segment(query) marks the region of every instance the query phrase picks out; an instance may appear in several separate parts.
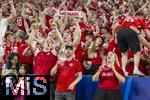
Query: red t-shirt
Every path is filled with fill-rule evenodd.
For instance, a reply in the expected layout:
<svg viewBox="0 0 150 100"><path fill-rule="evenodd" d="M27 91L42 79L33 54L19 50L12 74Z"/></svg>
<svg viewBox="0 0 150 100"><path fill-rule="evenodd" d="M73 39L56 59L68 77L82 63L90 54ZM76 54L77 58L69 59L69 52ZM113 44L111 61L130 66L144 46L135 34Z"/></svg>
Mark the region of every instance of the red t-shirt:
<svg viewBox="0 0 150 100"><path fill-rule="evenodd" d="M80 43L77 47L76 52L75 50L75 55L76 59L80 61L84 59L85 60L87 60L88 59L87 54L87 49L83 48L81 44Z"/></svg>
<svg viewBox="0 0 150 100"><path fill-rule="evenodd" d="M3 56L3 60L6 64L7 58L7 56L11 53L13 52L15 45L13 44L9 46L5 45L3 46L4 52Z"/></svg>
<svg viewBox="0 0 150 100"><path fill-rule="evenodd" d="M22 45L18 48L18 53L20 60L20 64L27 64L32 65L33 61L33 54L31 50L30 49L31 55L23 56L22 54L24 51L28 46L28 44L24 44Z"/></svg>
<svg viewBox="0 0 150 100"><path fill-rule="evenodd" d="M15 46L19 48L20 47L24 45L25 44L26 44L25 40L23 39L19 39L15 44Z"/></svg>
<svg viewBox="0 0 150 100"><path fill-rule="evenodd" d="M75 91L75 87L72 91L67 89L72 82L76 79L76 75L78 72L82 72L81 69L81 65L79 61L75 59L71 59L73 60L67 61L63 64L65 65L58 65L58 75L57 80L56 91L59 92L71 92Z"/></svg>
<svg viewBox="0 0 150 100"><path fill-rule="evenodd" d="M82 46L81 45L80 43L77 47L76 52L75 50L75 55L76 59L80 60L78 61L82 60L82 55L81 54L83 50Z"/></svg>
<svg viewBox="0 0 150 100"><path fill-rule="evenodd" d="M102 63L102 59L100 53L100 51L96 51L96 57L95 58L91 58L88 60L92 62L92 64L97 65L101 65Z"/></svg>
<svg viewBox="0 0 150 100"><path fill-rule="evenodd" d="M149 31L150 29L150 20L149 22L150 19L148 19L147 23L148 27Z"/></svg>
<svg viewBox="0 0 150 100"><path fill-rule="evenodd" d="M25 31L24 20L23 16L19 16L21 17L17 17L17 25L20 30Z"/></svg>
<svg viewBox="0 0 150 100"><path fill-rule="evenodd" d="M67 5L67 9L69 10L73 10L74 9L77 2L77 0L68 0Z"/></svg>
<svg viewBox="0 0 150 100"><path fill-rule="evenodd" d="M87 61L88 59L87 49L83 48L81 44L79 44L75 52L75 58L80 61L82 70L84 70L83 63L83 61Z"/></svg>
<svg viewBox="0 0 150 100"><path fill-rule="evenodd" d="M49 28L51 28L50 24L50 20L52 20L52 16L48 15L46 15L45 18L46 22L46 26Z"/></svg>
<svg viewBox="0 0 150 100"><path fill-rule="evenodd" d="M39 52L36 56L34 60L34 72L33 70L34 74L39 75L49 75L50 73L50 71L55 64L57 60L57 57L54 55L53 54L50 50L50 52L41 52L43 51Z"/></svg>
<svg viewBox="0 0 150 100"><path fill-rule="evenodd" d="M84 31L80 33L83 35L81 37L81 41L83 42L87 41L85 40L86 34L86 32Z"/></svg>
<svg viewBox="0 0 150 100"><path fill-rule="evenodd" d="M115 89L119 89L119 82L112 69L110 68L106 65L105 65L103 70L102 71L100 75L100 86L99 84L100 89L110 89L114 90ZM124 76L123 70L121 69L122 68L116 65L114 65L115 68L118 73Z"/></svg>
<svg viewBox="0 0 150 100"><path fill-rule="evenodd" d="M128 28L129 26L133 26L139 29L139 30L144 29L148 29L148 27L144 20L140 17L134 16L130 16L126 17L126 18L121 20L122 23L119 27L119 29L124 28Z"/></svg>
<svg viewBox="0 0 150 100"><path fill-rule="evenodd" d="M49 33L50 31L51 33L52 29L47 28L46 27L43 31L45 35L48 35Z"/></svg>
<svg viewBox="0 0 150 100"><path fill-rule="evenodd" d="M23 31L25 31L24 21L24 17L23 16L19 16L19 18L18 16L16 21L18 22L16 22L19 29ZM30 21L29 19L25 19L28 25L29 25Z"/></svg>

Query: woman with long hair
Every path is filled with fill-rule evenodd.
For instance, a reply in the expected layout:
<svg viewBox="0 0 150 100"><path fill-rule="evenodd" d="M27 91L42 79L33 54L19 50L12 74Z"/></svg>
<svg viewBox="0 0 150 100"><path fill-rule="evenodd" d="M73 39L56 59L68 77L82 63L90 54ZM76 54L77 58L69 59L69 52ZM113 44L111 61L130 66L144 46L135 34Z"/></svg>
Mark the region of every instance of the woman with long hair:
<svg viewBox="0 0 150 100"><path fill-rule="evenodd" d="M99 69L96 73L92 78L93 81L97 81L99 78L100 80L99 90L98 90L96 95L95 96L94 100L100 100L98 99L105 100L123 100L123 99L119 86L119 82L125 83L125 79L123 71L119 65L119 64L116 54L112 52L109 52L106 58L106 60L104 59L102 64Z"/></svg>
<svg viewBox="0 0 150 100"><path fill-rule="evenodd" d="M13 52L12 53L8 55L6 65L5 63L2 67L2 77L4 77L6 86L4 90L6 89L6 92L2 91L4 92L1 94L6 95L10 95L10 99L13 99L11 90L9 89L12 89L13 86L16 81L17 76L19 71L19 65L20 67L19 61L19 57L17 53Z"/></svg>
<svg viewBox="0 0 150 100"><path fill-rule="evenodd" d="M19 65L20 67L19 62L19 57L17 53L12 52L8 57L7 60L6 64L3 65L2 70L2 76L11 75L17 75L19 70Z"/></svg>

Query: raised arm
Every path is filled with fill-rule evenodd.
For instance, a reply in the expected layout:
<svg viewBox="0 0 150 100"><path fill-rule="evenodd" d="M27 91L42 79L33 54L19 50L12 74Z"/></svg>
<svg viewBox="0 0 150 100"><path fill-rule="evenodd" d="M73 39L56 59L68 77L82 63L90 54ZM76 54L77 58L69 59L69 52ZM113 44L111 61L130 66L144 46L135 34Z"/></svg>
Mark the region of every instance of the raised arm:
<svg viewBox="0 0 150 100"><path fill-rule="evenodd" d="M29 4L28 3L24 3L22 7L22 12L21 12L21 16L23 16L23 21L24 21L25 30L26 30L28 36L30 33L29 33L30 28L25 18L26 18L26 16L24 11L25 11L25 7L29 7L30 9L32 9L32 6L31 5L29 6ZM35 30L37 30L37 29L33 28L33 26L32 27L33 30L32 31L34 31L34 36L35 36L35 34L39 34L39 31L37 31L35 32ZM38 17L36 15L35 18L37 19L35 20L36 21L36 27L38 25L38 21L37 20L38 20ZM35 26L35 25L34 25Z"/></svg>
<svg viewBox="0 0 150 100"><path fill-rule="evenodd" d="M65 4L66 4L67 0L64 0L60 5L58 8L58 10L61 10Z"/></svg>
<svg viewBox="0 0 150 100"><path fill-rule="evenodd" d="M11 22L13 18L17 17L16 16L16 12L13 2L13 0L10 0L9 2L11 6L11 14L8 18L8 22Z"/></svg>
<svg viewBox="0 0 150 100"><path fill-rule="evenodd" d="M63 32L65 29L68 22L68 15L67 14L63 17L62 17L57 21L59 26L60 26L60 32Z"/></svg>
<svg viewBox="0 0 150 100"><path fill-rule="evenodd" d="M93 58L95 55L95 49L94 45L95 47L94 42L92 42L89 47L88 50L88 58Z"/></svg>
<svg viewBox="0 0 150 100"><path fill-rule="evenodd" d="M58 39L61 44L65 44L64 43L61 33L59 31L56 23L52 23L52 27L53 26L56 33L56 35Z"/></svg>
<svg viewBox="0 0 150 100"><path fill-rule="evenodd" d="M43 30L47 28L45 24L45 16L41 11L39 14L39 20L41 24Z"/></svg>
<svg viewBox="0 0 150 100"><path fill-rule="evenodd" d="M73 34L73 43L74 47L77 47L80 42L81 36L81 30L78 22L76 22L76 25L75 30Z"/></svg>
<svg viewBox="0 0 150 100"><path fill-rule="evenodd" d="M42 11L42 14L45 16L49 13L47 12L53 8L49 7L48 7L46 8Z"/></svg>
<svg viewBox="0 0 150 100"><path fill-rule="evenodd" d="M22 9L21 16L22 14L23 18L25 29L28 36L29 34L29 27L26 21L24 16L25 16L24 10L25 6L25 4L23 4Z"/></svg>
<svg viewBox="0 0 150 100"><path fill-rule="evenodd" d="M59 64L63 64L65 62L63 61L62 60L58 58L58 60L56 64L52 69L50 73L51 76L55 76L57 73L58 66Z"/></svg>
<svg viewBox="0 0 150 100"><path fill-rule="evenodd" d="M55 76L57 74L58 62L52 69L50 73L51 76Z"/></svg>
<svg viewBox="0 0 150 100"><path fill-rule="evenodd" d="M92 16L87 5L85 3L84 8L85 8L87 13L88 19L91 19L92 17Z"/></svg>
<svg viewBox="0 0 150 100"><path fill-rule="evenodd" d="M149 3L149 1L147 1L139 10L135 12L135 14L140 11L143 11L143 8L144 10Z"/></svg>
<svg viewBox="0 0 150 100"><path fill-rule="evenodd" d="M98 25L98 20L97 22L96 20L95 25L96 32L94 32L96 36L97 35L100 33L100 29Z"/></svg>
<svg viewBox="0 0 150 100"><path fill-rule="evenodd" d="M22 55L25 56L27 55L27 51L31 48L29 46L23 51Z"/></svg>
<svg viewBox="0 0 150 100"><path fill-rule="evenodd" d="M100 66L98 71L93 75L92 80L93 81L98 81L100 75L103 69L106 64L106 58L104 56L102 63L102 65Z"/></svg>
<svg viewBox="0 0 150 100"><path fill-rule="evenodd" d="M132 1L133 0L128 0L128 4L130 9L129 14L130 15L134 15L135 13L134 7Z"/></svg>
<svg viewBox="0 0 150 100"><path fill-rule="evenodd" d="M93 75L92 80L92 81L96 82L94 81L98 81L100 75L104 66L103 64L102 66L100 66L98 71Z"/></svg>
<svg viewBox="0 0 150 100"><path fill-rule="evenodd" d="M125 83L125 77L116 71L116 70L113 66L113 71L115 75L120 82Z"/></svg>
<svg viewBox="0 0 150 100"><path fill-rule="evenodd" d="M37 50L36 49L36 41L34 41L35 36L34 35L35 31L34 30L36 29L33 28L31 33L29 35L28 42L29 46L32 50L33 51Z"/></svg>

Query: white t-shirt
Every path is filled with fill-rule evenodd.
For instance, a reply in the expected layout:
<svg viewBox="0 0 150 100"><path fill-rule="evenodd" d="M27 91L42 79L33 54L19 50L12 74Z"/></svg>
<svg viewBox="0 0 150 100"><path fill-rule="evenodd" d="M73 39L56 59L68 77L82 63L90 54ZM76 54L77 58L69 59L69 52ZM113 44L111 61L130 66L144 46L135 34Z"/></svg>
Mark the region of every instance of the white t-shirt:
<svg viewBox="0 0 150 100"><path fill-rule="evenodd" d="M8 20L9 19L5 18L1 20L0 21L0 58L3 54L3 49L2 45L3 41L3 38L6 32L8 25Z"/></svg>

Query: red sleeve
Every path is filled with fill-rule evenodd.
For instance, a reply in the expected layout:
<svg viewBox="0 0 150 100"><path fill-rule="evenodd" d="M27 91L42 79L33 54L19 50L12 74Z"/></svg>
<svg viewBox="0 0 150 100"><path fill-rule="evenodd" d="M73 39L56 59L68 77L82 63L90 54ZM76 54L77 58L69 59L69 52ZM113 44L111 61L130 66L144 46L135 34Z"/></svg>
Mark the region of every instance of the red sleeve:
<svg viewBox="0 0 150 100"><path fill-rule="evenodd" d="M76 71L78 72L82 72L81 64L77 59L76 64Z"/></svg>
<svg viewBox="0 0 150 100"><path fill-rule="evenodd" d="M143 29L148 29L148 26L144 20L145 19L139 19L140 22Z"/></svg>
<svg viewBox="0 0 150 100"><path fill-rule="evenodd" d="M124 22L125 18L126 17L121 16L123 17L119 17L118 22L120 24L122 24Z"/></svg>
<svg viewBox="0 0 150 100"><path fill-rule="evenodd" d="M28 25L30 25L30 20L29 19L25 19Z"/></svg>
<svg viewBox="0 0 150 100"><path fill-rule="evenodd" d="M104 53L104 55L107 55L111 50L112 52L115 47L116 49L115 39L111 40L108 44L108 46L105 50Z"/></svg>
<svg viewBox="0 0 150 100"><path fill-rule="evenodd" d="M45 16L46 24L46 25L49 29L51 27L50 24L50 20L52 20L52 17L48 15Z"/></svg>
<svg viewBox="0 0 150 100"><path fill-rule="evenodd" d="M54 67L58 59L57 56L55 56L52 52L52 64L51 62L52 66L53 67Z"/></svg>
<svg viewBox="0 0 150 100"><path fill-rule="evenodd" d="M52 29L46 28L44 29L44 33L48 35L48 34L51 30Z"/></svg>
<svg viewBox="0 0 150 100"><path fill-rule="evenodd" d="M123 76L125 76L123 71L121 67L120 67L115 64L115 68L117 72Z"/></svg>

